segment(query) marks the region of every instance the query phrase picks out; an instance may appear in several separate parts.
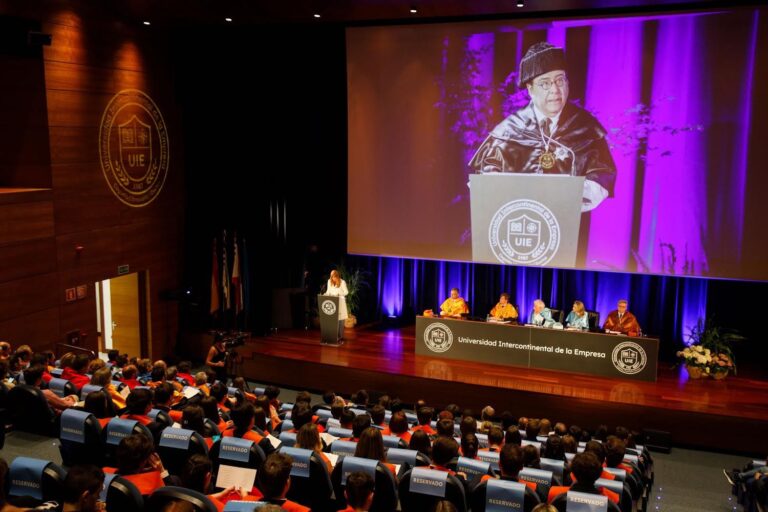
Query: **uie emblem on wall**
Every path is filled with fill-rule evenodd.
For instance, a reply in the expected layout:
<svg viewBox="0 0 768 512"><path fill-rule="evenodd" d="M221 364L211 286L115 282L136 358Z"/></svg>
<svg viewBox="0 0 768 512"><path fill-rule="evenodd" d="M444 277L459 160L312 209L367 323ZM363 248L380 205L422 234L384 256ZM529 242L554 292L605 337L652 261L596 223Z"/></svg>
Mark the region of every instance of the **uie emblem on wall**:
<svg viewBox="0 0 768 512"><path fill-rule="evenodd" d="M162 115L157 106L149 96L140 90L126 89L116 94L109 102L102 116L99 133L99 154L102 170L109 187L119 200L129 206L140 207L149 204L159 195L167 176L169 164L169 145L167 129Z"/></svg>

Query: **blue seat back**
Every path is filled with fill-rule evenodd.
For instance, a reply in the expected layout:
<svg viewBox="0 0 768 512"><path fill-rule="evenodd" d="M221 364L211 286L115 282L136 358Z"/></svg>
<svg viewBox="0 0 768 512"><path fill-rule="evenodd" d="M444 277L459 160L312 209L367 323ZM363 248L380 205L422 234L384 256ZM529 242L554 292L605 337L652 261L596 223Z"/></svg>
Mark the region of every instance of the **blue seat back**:
<svg viewBox="0 0 768 512"><path fill-rule="evenodd" d="M29 496L38 500L43 500L43 491L42 486L43 476L43 472L50 463L50 461L40 459L25 457L18 457L10 463L9 474L9 478L10 484L8 492L9 496Z"/></svg>

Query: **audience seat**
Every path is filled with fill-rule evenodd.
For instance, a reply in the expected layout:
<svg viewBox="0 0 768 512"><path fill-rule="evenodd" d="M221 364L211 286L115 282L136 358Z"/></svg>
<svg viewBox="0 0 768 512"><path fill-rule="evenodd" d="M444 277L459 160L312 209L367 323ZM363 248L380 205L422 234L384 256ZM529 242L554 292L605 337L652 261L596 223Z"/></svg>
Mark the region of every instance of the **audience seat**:
<svg viewBox="0 0 768 512"><path fill-rule="evenodd" d="M494 486L500 480L489 480L481 482L472 489L469 496L469 506L472 512L482 512L486 511L488 495L487 493L488 485ZM523 484L519 484L524 486L523 503L522 512L530 512L535 506L541 502L539 495L530 488ZM503 490L501 492L505 494Z"/></svg>
<svg viewBox="0 0 768 512"><path fill-rule="evenodd" d="M195 491L181 487L171 486L167 486L158 489L149 496L146 501L146 510L151 511L161 511L167 505L172 502L181 501L188 503L195 512L217 512L216 506L204 495Z"/></svg>
<svg viewBox="0 0 768 512"><path fill-rule="evenodd" d="M55 426L55 413L49 406L47 401L41 390L33 386L18 384L8 392L8 420L12 425L14 430L23 431L47 436L56 437L58 432Z"/></svg>
<svg viewBox="0 0 768 512"><path fill-rule="evenodd" d="M102 491L101 500L106 503L107 512L135 512L144 510L144 499L136 486L128 480L113 473L105 475L104 490Z"/></svg>
<svg viewBox="0 0 768 512"><path fill-rule="evenodd" d="M155 422L163 428L172 427L174 423L170 416L168 412L159 409L153 408L147 415L151 420Z"/></svg>
<svg viewBox="0 0 768 512"><path fill-rule="evenodd" d="M467 502L464 487L461 481L456 477L446 472L417 467L406 472L401 478L399 486L399 493L402 512L420 512L430 510L438 501L447 500L453 504L458 512L467 512ZM414 480L438 482L442 485L420 485L417 481L415 486Z"/></svg>
<svg viewBox="0 0 768 512"><path fill-rule="evenodd" d="M551 504L559 512L568 512L568 504L567 497L569 493L567 492L556 496ZM621 512L621 508L608 498L606 512ZM596 509L590 509L596 511ZM579 510L584 510L583 508Z"/></svg>
<svg viewBox="0 0 768 512"><path fill-rule="evenodd" d="M113 418L102 431L105 461L105 465L110 466L116 466L115 453L118 445L123 438L135 434L142 434L152 441L153 437L152 434L147 427L135 420L131 420L118 418Z"/></svg>
<svg viewBox="0 0 768 512"><path fill-rule="evenodd" d="M328 471L325 463L314 451L297 448L281 447L280 452L293 457L293 466L291 472L291 486L287 496L288 499L311 508L313 512L331 512L336 510L333 498L333 489Z"/></svg>
<svg viewBox="0 0 768 512"><path fill-rule="evenodd" d="M337 505L341 510L348 505L344 493L346 476L355 471L361 471L368 474L374 479L375 485L374 499L369 512L391 512L397 510L398 500L396 479L391 470L385 465L378 461L350 456L339 459L331 475L331 479L336 498Z"/></svg>
<svg viewBox="0 0 768 512"><path fill-rule="evenodd" d="M163 465L168 472L172 475L180 475L187 460L190 456L198 454L208 456L208 449L204 439L200 434L191 430L178 428L167 428L162 431L157 448L157 452L163 461Z"/></svg>
<svg viewBox="0 0 768 512"><path fill-rule="evenodd" d="M232 437L224 437L213 444L209 456L213 464L213 473L217 475L220 464L238 467L251 468L259 470L266 459L264 452L255 442L243 439Z"/></svg>
<svg viewBox="0 0 768 512"><path fill-rule="evenodd" d="M66 467L81 464L93 464L100 467L104 466L104 452L102 444L102 429L100 423L92 414L76 409L68 409L62 412L60 419L59 448L63 463Z"/></svg>
<svg viewBox="0 0 768 512"><path fill-rule="evenodd" d="M45 460L26 457L16 457L9 466L7 495L9 503L22 508L33 508L47 501L54 501L61 502L63 494L63 488L66 472L63 468L52 462Z"/></svg>

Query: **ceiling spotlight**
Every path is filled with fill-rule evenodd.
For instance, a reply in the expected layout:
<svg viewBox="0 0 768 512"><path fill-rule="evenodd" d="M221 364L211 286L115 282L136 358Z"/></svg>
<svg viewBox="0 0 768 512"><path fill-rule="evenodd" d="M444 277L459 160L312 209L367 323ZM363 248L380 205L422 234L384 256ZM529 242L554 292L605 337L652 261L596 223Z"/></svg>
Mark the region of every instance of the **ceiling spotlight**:
<svg viewBox="0 0 768 512"><path fill-rule="evenodd" d="M517 0L516 6L519 8L525 7L524 6L524 0Z"/></svg>
<svg viewBox="0 0 768 512"><path fill-rule="evenodd" d="M418 11L417 10L415 7L413 7L410 9L410 13L413 14L417 14Z"/></svg>
<svg viewBox="0 0 768 512"><path fill-rule="evenodd" d="M227 22L231 22L233 21L231 17L226 17L225 20Z"/></svg>
<svg viewBox="0 0 768 512"><path fill-rule="evenodd" d="M314 18L321 18L321 15L318 13L316 13L312 16L314 16Z"/></svg>
<svg viewBox="0 0 768 512"><path fill-rule="evenodd" d="M150 21L144 21L143 23L145 26L149 26L151 24Z"/></svg>

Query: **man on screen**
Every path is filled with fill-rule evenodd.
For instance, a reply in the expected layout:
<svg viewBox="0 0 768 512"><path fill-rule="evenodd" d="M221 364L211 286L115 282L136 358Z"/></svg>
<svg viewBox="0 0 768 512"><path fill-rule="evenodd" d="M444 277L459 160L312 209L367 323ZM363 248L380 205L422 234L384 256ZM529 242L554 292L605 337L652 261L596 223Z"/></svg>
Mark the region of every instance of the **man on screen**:
<svg viewBox="0 0 768 512"><path fill-rule="evenodd" d="M627 301L623 299L618 301L617 306L617 310L612 311L608 316L603 326L603 330L617 332L631 336L636 336L640 333L641 329L635 316L627 310Z"/></svg>
<svg viewBox="0 0 768 512"><path fill-rule="evenodd" d="M469 314L469 309L464 299L460 297L458 288L451 288L450 297L448 298L442 303L440 315L446 317L461 318L462 314Z"/></svg>
<svg viewBox="0 0 768 512"><path fill-rule="evenodd" d="M616 168L605 137L606 131L594 117L581 107L568 103L569 86L563 49L542 41L531 46L521 61L519 69L519 87L526 87L532 101L496 126L477 150L468 165L480 173L504 172L509 173L559 174L585 177L581 212L591 211L613 193Z"/></svg>

